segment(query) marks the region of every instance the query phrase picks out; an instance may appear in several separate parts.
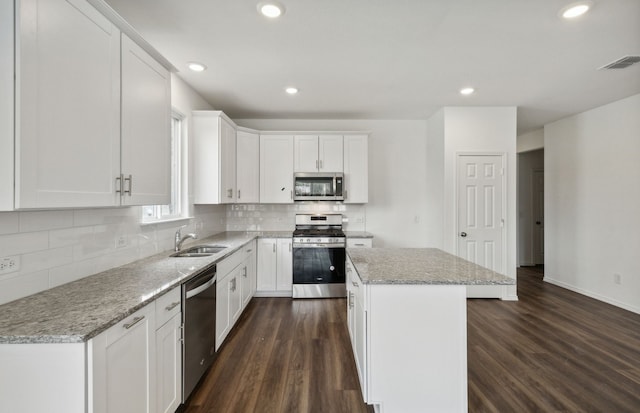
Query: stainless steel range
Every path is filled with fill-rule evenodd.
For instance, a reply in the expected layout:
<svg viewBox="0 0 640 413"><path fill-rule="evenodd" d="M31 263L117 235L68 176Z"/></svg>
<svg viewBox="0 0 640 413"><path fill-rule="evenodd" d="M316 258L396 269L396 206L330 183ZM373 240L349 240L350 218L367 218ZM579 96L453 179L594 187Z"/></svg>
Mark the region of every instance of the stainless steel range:
<svg viewBox="0 0 640 413"><path fill-rule="evenodd" d="M296 214L296 228L293 234L293 298L317 298L346 297L345 278L345 255L346 239L342 227L342 214Z"/></svg>

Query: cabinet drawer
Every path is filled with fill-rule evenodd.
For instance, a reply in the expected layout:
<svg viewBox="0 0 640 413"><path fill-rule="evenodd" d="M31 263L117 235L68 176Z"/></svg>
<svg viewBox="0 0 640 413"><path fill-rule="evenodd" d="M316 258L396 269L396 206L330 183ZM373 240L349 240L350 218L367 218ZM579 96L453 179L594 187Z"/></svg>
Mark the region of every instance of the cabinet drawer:
<svg viewBox="0 0 640 413"><path fill-rule="evenodd" d="M256 250L256 244L255 240L244 245L231 255L227 257L221 261L217 263L217 267L218 281L222 279L239 265L245 261L250 254Z"/></svg>
<svg viewBox="0 0 640 413"><path fill-rule="evenodd" d="M181 287L176 287L156 300L155 304L156 318L156 329L162 326L174 316L181 312Z"/></svg>
<svg viewBox="0 0 640 413"><path fill-rule="evenodd" d="M151 304L147 305L124 319L108 329L104 332L106 339L106 346L109 346L131 331L139 327L148 328L150 322L151 326L155 326L154 320L155 316L155 308L152 302Z"/></svg>
<svg viewBox="0 0 640 413"><path fill-rule="evenodd" d="M347 241L347 248L372 248L372 239L370 238L348 238Z"/></svg>

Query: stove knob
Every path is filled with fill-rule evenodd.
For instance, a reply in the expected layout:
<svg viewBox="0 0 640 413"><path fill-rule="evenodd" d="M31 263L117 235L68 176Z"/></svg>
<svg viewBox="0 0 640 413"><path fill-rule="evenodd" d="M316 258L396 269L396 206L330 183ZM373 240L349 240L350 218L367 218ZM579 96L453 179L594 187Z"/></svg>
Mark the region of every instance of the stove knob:
<svg viewBox="0 0 640 413"><path fill-rule="evenodd" d="M308 244L311 240L310 239L306 239L306 241Z"/></svg>

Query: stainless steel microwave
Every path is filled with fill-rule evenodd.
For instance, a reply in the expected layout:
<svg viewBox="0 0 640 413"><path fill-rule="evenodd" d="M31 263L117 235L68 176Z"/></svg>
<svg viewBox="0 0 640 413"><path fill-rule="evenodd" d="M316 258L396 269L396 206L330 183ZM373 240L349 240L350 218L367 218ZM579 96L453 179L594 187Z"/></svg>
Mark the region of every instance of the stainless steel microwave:
<svg viewBox="0 0 640 413"><path fill-rule="evenodd" d="M343 193L343 187L344 177L342 173L294 173L294 201L320 201L324 200L331 201L340 201L344 200Z"/></svg>

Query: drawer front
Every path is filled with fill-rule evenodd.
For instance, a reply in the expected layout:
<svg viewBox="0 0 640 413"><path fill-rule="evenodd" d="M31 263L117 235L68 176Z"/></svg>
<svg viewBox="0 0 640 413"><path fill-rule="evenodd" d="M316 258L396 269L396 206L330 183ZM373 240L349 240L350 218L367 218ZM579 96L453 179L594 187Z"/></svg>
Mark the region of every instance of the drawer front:
<svg viewBox="0 0 640 413"><path fill-rule="evenodd" d="M182 305L181 304L181 287L176 287L156 300L155 304L156 318L156 329L163 325L177 314L181 312Z"/></svg>
<svg viewBox="0 0 640 413"><path fill-rule="evenodd" d="M246 245L239 249L231 255L225 258L221 261L217 263L217 272L219 281L236 268L240 264L244 261L247 255L246 250L247 250Z"/></svg>
<svg viewBox="0 0 640 413"><path fill-rule="evenodd" d="M347 248L372 248L372 239L370 238L348 238L347 241Z"/></svg>
<svg viewBox="0 0 640 413"><path fill-rule="evenodd" d="M155 325L154 321L155 317L155 308L154 303L150 303L141 309L130 315L115 325L105 331L106 337L106 346L109 346L134 329L139 327L148 328L151 322L151 329Z"/></svg>

